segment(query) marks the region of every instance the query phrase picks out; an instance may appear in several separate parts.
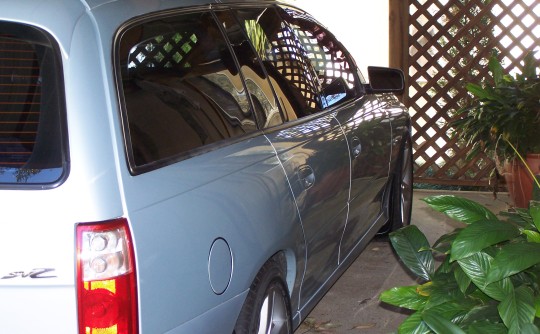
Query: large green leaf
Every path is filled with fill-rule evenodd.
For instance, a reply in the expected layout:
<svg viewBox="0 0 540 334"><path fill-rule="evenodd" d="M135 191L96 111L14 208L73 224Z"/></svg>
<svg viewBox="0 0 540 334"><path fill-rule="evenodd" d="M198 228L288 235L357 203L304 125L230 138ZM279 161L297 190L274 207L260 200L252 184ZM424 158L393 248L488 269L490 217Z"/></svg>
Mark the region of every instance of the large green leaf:
<svg viewBox="0 0 540 334"><path fill-rule="evenodd" d="M483 87L477 84L471 83L466 84L466 89L476 97L479 99L489 99L491 96L487 90L483 89Z"/></svg>
<svg viewBox="0 0 540 334"><path fill-rule="evenodd" d="M535 316L538 318L540 318L540 296L537 296L535 299L534 303L535 305Z"/></svg>
<svg viewBox="0 0 540 334"><path fill-rule="evenodd" d="M426 334L431 333L430 329L422 319L421 312L417 311L402 322L398 329L398 334Z"/></svg>
<svg viewBox="0 0 540 334"><path fill-rule="evenodd" d="M386 303L396 306L413 310L418 310L423 308L429 298L420 294L417 291L418 286L404 286L402 287L395 287L386 291L382 292L380 296L380 300Z"/></svg>
<svg viewBox="0 0 540 334"><path fill-rule="evenodd" d="M430 280L434 272L434 260L433 255L429 249L429 243L423 233L414 225L409 225L390 234L390 239L394 249L407 268L419 277L427 281Z"/></svg>
<svg viewBox="0 0 540 334"><path fill-rule="evenodd" d="M467 315L474 309L478 306L477 303L469 299L461 299L457 300L454 300L429 308L426 305L425 311L430 310L428 311L434 312L446 319L456 324L460 324Z"/></svg>
<svg viewBox="0 0 540 334"><path fill-rule="evenodd" d="M532 219L528 209L514 208L514 212L501 212L499 216L506 218L507 221L512 223L522 228L527 229L535 229L535 227Z"/></svg>
<svg viewBox="0 0 540 334"><path fill-rule="evenodd" d="M524 59L523 74L524 77L532 79L535 79L537 75L537 67L538 69L537 63L538 63L535 57L535 53L533 52L528 52Z"/></svg>
<svg viewBox="0 0 540 334"><path fill-rule="evenodd" d="M471 281L470 277L466 275L462 268L459 265L454 271L454 276L459 288L462 293L465 293L469 287L471 283Z"/></svg>
<svg viewBox="0 0 540 334"><path fill-rule="evenodd" d="M527 241L530 242L536 243L540 243L540 233L536 231L530 230L523 230L522 233L527 236Z"/></svg>
<svg viewBox="0 0 540 334"><path fill-rule="evenodd" d="M429 295L429 299L425 308L439 308L440 305L445 305L452 302L461 302L465 308L466 300L465 295L461 292L455 279L453 273L438 273L429 284L425 284L426 288L421 290L428 292L425 294Z"/></svg>
<svg viewBox="0 0 540 334"><path fill-rule="evenodd" d="M467 332L470 334L507 334L508 330L504 324L500 323L493 323L489 321L485 320L483 321L479 321L473 324L469 327Z"/></svg>
<svg viewBox="0 0 540 334"><path fill-rule="evenodd" d="M475 284L472 285L475 287L476 287L468 296L471 298L480 302L483 304L486 304L490 302L495 302L495 300L487 295L481 290L477 288Z"/></svg>
<svg viewBox="0 0 540 334"><path fill-rule="evenodd" d="M452 244L451 253L451 261L458 260L469 256L489 246L514 238L520 234L518 229L513 225L497 220L483 220L470 225L463 229L458 235Z"/></svg>
<svg viewBox="0 0 540 334"><path fill-rule="evenodd" d="M488 67L490 70L496 86L500 85L503 81L504 69L499 60L494 56L493 56L489 58Z"/></svg>
<svg viewBox="0 0 540 334"><path fill-rule="evenodd" d="M505 278L522 271L536 264L540 263L540 244L536 243L518 243L514 244L508 244L503 246L492 262L490 270L489 270L486 283L488 284Z"/></svg>
<svg viewBox="0 0 540 334"><path fill-rule="evenodd" d="M463 330L449 320L437 313L431 310L427 310L422 313L422 319L435 333L440 334L466 334Z"/></svg>
<svg viewBox="0 0 540 334"><path fill-rule="evenodd" d="M443 261L436 270L434 276L435 277L439 274L446 274L451 272L454 270L453 268L455 264L456 263L450 263L450 261L449 256L445 256Z"/></svg>
<svg viewBox="0 0 540 334"><path fill-rule="evenodd" d="M487 295L496 300L501 301L506 298L506 296L514 290L513 286L509 278L504 279L490 284L486 283L487 279L487 275L493 260L491 256L483 252L478 252L466 258L459 260L458 263L465 273L479 289Z"/></svg>
<svg viewBox="0 0 540 334"><path fill-rule="evenodd" d="M520 333L524 325L533 323L535 315L535 311L533 295L533 291L529 288L525 286L521 286L513 291L514 292L508 294L504 300L502 300L498 307L499 313L505 325L510 329L517 330L516 333Z"/></svg>
<svg viewBox="0 0 540 334"><path fill-rule="evenodd" d="M488 209L481 205L471 200L452 195L439 195L428 197L423 199L429 206L435 210L445 214L451 218L464 223L469 224L482 220L497 220L497 216Z"/></svg>
<svg viewBox="0 0 540 334"><path fill-rule="evenodd" d="M442 254L447 254L450 252L451 246L456 237L461 230L461 228L456 228L455 230L449 233L447 233L443 235L437 240L435 242L432 247L432 249Z"/></svg>
<svg viewBox="0 0 540 334"><path fill-rule="evenodd" d="M520 326L516 323L517 324L512 324L508 332L510 334L540 334L540 329L535 325L531 323L524 324Z"/></svg>
<svg viewBox="0 0 540 334"><path fill-rule="evenodd" d="M540 202L536 201L531 201L530 204L529 212L533 220L533 222L539 232L540 230Z"/></svg>
<svg viewBox="0 0 540 334"><path fill-rule="evenodd" d="M492 302L479 304L471 309L461 320L460 325L462 328L466 328L484 320L493 323L501 322L502 324L497 308L498 303ZM506 328L503 324L503 326L506 331Z"/></svg>

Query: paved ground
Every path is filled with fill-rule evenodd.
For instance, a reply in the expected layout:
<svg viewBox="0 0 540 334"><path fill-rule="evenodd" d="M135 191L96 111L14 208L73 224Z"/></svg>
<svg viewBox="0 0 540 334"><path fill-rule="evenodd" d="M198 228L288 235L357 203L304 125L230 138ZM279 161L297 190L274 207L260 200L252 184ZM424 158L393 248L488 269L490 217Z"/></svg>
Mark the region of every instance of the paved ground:
<svg viewBox="0 0 540 334"><path fill-rule="evenodd" d="M360 256L336 283L329 292L311 313L303 324L296 330L294 334L320 333L338 334L359 333L364 334L387 333L394 333L401 322L408 315L399 310L380 303L378 297L382 291L395 286L415 284L414 280L407 274L398 262L387 239L377 239L372 241ZM418 226L426 235L431 244L441 235L453 230L457 224L443 215L430 209L421 199L428 196L443 193L439 191L415 190L412 217L412 223ZM489 193L467 192L450 192L450 193L473 199L483 204L495 213L507 209L508 196L500 192L497 200L493 199L493 195Z"/></svg>

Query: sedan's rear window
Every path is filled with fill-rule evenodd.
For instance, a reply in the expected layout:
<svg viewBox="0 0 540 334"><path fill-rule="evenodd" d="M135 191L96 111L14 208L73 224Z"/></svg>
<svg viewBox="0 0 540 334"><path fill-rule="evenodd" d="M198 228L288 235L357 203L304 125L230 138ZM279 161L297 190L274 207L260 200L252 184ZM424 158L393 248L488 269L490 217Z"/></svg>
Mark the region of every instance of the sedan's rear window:
<svg viewBox="0 0 540 334"><path fill-rule="evenodd" d="M51 185L57 184L66 173L66 157L62 138L63 92L57 48L48 34L36 28L15 23L0 22L0 184Z"/></svg>

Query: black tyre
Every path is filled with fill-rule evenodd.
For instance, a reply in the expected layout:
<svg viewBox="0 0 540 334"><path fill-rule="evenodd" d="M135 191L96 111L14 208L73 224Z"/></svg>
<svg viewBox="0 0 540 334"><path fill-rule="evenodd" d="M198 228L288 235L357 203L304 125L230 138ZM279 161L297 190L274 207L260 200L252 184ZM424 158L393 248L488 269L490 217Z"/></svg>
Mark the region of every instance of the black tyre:
<svg viewBox="0 0 540 334"><path fill-rule="evenodd" d="M259 272L253 282L236 324L234 334L293 334L290 306L290 299L284 283L285 279L283 271L285 262L283 256L276 256L267 262Z"/></svg>
<svg viewBox="0 0 540 334"><path fill-rule="evenodd" d="M389 210L389 221L383 226L379 232L379 234L385 235L402 227L410 224L412 210L413 188L413 168L412 145L409 137L403 144L401 156L394 174L390 197Z"/></svg>

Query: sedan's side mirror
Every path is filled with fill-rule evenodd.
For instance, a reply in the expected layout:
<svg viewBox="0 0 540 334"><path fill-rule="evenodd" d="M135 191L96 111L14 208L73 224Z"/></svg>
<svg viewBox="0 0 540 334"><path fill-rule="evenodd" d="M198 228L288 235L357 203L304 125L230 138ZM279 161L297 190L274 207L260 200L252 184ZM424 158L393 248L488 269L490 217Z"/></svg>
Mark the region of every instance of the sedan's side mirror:
<svg viewBox="0 0 540 334"><path fill-rule="evenodd" d="M388 93L403 94L405 86L405 82L403 72L399 69L390 68L382 67L377 67L370 66L368 69L369 84L365 86L367 93Z"/></svg>

